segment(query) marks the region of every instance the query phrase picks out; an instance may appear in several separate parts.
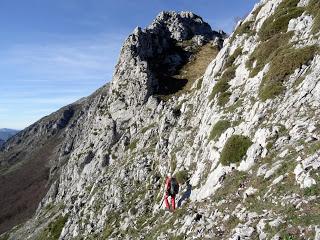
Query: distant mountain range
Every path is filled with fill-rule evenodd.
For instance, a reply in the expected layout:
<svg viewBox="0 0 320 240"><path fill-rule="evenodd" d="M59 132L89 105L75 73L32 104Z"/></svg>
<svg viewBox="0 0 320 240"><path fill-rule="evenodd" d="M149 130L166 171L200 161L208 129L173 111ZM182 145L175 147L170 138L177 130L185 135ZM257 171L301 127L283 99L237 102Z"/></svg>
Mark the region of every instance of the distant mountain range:
<svg viewBox="0 0 320 240"><path fill-rule="evenodd" d="M0 129L0 145L2 141L6 141L8 139L12 136L19 132L19 130L9 129L5 128L1 128L3 129Z"/></svg>

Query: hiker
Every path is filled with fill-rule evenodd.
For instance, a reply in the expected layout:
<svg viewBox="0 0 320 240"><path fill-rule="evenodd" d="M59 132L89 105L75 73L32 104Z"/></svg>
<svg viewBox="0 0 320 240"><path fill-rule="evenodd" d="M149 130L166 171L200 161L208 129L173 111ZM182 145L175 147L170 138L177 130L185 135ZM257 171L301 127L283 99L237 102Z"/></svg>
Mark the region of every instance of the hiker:
<svg viewBox="0 0 320 240"><path fill-rule="evenodd" d="M165 194L164 199L166 207L166 209L174 211L176 206L175 205L175 199L177 192L178 194L179 189L179 185L175 177L171 177L171 175L170 175L166 177L165 186ZM171 198L171 209L168 200L169 195Z"/></svg>

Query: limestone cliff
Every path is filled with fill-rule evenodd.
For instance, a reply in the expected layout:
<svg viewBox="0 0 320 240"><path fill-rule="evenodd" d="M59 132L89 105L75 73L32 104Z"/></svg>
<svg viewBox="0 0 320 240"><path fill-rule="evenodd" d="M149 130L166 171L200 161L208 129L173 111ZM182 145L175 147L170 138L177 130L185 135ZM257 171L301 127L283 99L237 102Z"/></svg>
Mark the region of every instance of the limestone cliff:
<svg viewBox="0 0 320 240"><path fill-rule="evenodd" d="M16 179L27 164L39 164L44 170L43 189L34 203L41 201L34 215L26 222L4 234L4 239L291 239L320 239L319 189L320 150L319 107L320 102L319 7L318 0L262 0L237 27L233 34L226 40L224 32L215 32L199 17L191 13L162 12L147 29L136 28L125 42L111 84L103 87L91 96L67 107L31 126L6 143L0 156L1 168L1 178L5 179L9 176ZM177 211L173 213L163 211L162 201L164 177L170 172L175 174L181 184ZM45 161L35 161L38 151L43 152L44 146L54 141L54 150ZM7 223L16 212L1 216L0 223L6 231L11 225Z"/></svg>

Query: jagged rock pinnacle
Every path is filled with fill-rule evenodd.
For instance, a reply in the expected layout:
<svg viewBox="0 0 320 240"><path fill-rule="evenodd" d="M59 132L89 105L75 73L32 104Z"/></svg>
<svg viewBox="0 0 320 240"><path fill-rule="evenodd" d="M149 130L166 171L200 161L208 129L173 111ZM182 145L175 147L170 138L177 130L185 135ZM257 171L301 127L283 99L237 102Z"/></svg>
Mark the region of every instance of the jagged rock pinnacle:
<svg viewBox="0 0 320 240"><path fill-rule="evenodd" d="M118 63L115 72L110 90L110 97L109 102L114 114L115 120L120 118L124 121L131 118L134 113L132 108L127 108L127 106L140 106L147 101L150 96L159 93L159 89L163 88L161 80L156 73L167 71L167 67L174 69L189 57L187 52L177 46L177 42L182 42L188 40L195 39L195 44L202 45L209 41L214 40L218 43L222 42L225 36L223 34L213 31L208 23L204 22L202 18L190 12L183 12L179 13L173 12L161 12L151 24L145 30L137 27L124 43ZM171 65L164 67L165 63L169 61Z"/></svg>

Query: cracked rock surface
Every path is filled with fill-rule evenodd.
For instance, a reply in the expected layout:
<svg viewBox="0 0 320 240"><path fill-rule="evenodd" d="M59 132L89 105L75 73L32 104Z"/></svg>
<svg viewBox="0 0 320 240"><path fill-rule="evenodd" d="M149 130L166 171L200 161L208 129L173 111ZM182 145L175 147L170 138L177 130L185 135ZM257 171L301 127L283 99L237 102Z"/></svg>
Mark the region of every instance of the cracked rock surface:
<svg viewBox="0 0 320 240"><path fill-rule="evenodd" d="M319 32L315 32L311 26L318 19L309 9L316 1L291 0L289 5L280 0L262 0L238 26L235 32L228 38L221 32L212 31L209 25L193 13L161 12L147 29L136 28L125 42L111 83L104 86L92 95L66 107L30 126L4 145L0 155L0 179L16 179L21 173L28 175L36 164L40 169L31 185L41 179L41 190L23 215L23 221L14 221L14 213L9 211L0 216L0 228L5 239L228 239L319 239L320 233L320 173L320 125L320 78ZM171 172L180 181L180 191L176 198L178 207L174 213L164 211L163 196L165 176ZM265 40L262 34L268 32L265 23L284 8L294 13L284 28ZM284 59L281 71L267 82L278 56L294 54L301 49L309 51L305 55L310 57L299 65L291 59ZM276 55L268 56L261 60L255 53L261 48L260 54L268 54L263 48L278 41L277 36L289 40L280 46ZM282 91L264 100L262 92L275 87L273 83ZM206 70L190 78L190 72L196 72L193 66L200 63L204 64ZM49 147L52 151L48 157L34 160L34 156L41 156ZM20 199L22 205L30 200L26 194ZM0 181L0 191L11 192ZM8 198L1 198L0 202L8 205ZM281 85L272 81L279 76ZM16 186L18 192L25 186ZM212 49L219 49L217 56ZM22 224L12 229L17 222Z"/></svg>

